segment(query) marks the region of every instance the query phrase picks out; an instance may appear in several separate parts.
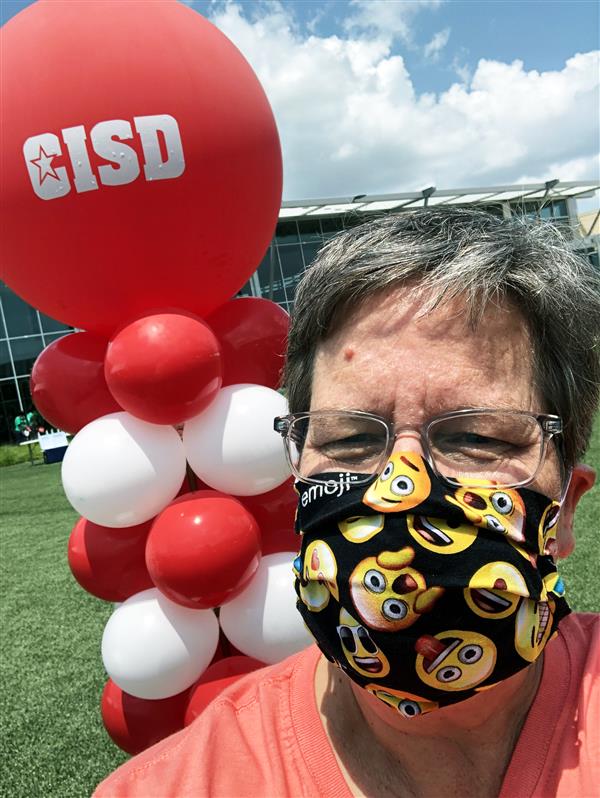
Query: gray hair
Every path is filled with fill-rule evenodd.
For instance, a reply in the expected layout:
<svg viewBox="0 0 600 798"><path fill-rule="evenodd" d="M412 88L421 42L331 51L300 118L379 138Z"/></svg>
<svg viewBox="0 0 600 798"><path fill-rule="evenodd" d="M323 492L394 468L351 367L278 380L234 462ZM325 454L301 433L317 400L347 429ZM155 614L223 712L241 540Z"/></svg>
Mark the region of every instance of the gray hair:
<svg viewBox="0 0 600 798"><path fill-rule="evenodd" d="M587 449L600 392L600 277L590 262L573 251L559 232L548 223L499 218L487 212L469 208L433 208L387 215L345 231L326 245L301 280L296 293L283 385L287 392L290 412L304 411L310 407L313 364L317 346L340 328L348 311L374 294L404 284L423 299L424 314L457 297L464 297L466 315L472 328L477 329L488 304L507 298L519 310L530 332L534 353L534 381L549 411L562 416L564 425L564 453L567 464L573 465Z"/></svg>

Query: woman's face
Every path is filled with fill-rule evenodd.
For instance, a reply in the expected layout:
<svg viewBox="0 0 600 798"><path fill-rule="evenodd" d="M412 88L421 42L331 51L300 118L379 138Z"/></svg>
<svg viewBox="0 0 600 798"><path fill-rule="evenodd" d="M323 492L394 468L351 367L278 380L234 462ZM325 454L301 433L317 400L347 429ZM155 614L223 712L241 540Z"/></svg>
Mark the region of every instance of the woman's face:
<svg viewBox="0 0 600 798"><path fill-rule="evenodd" d="M546 412L533 380L533 352L528 332L520 314L507 304L488 306L478 330L469 329L458 300L442 307L419 319L420 303L406 297L406 289L398 288L383 296L372 297L347 318L339 330L317 349L313 374L311 410L353 409L371 412L393 421L397 429L411 428L401 432L395 443L395 450L412 450L422 453L417 429L430 418L441 413L464 408L491 408ZM560 493L560 471L554 447L549 447L545 464L531 487L556 498Z"/></svg>

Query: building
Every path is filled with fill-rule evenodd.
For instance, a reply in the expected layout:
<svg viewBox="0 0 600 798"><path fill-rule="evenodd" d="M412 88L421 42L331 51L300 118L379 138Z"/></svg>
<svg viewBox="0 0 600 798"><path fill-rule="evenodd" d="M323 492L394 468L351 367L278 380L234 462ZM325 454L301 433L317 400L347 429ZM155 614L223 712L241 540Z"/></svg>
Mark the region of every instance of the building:
<svg viewBox="0 0 600 798"><path fill-rule="evenodd" d="M493 213L506 217L516 214L553 223L562 229L574 248L600 268L600 238L596 213L577 215L577 199L593 197L600 182L561 182L554 180L546 183L478 188L437 190L432 187L422 191L385 195L370 195L283 202L275 236L256 272L241 291L240 295L265 297L275 301L287 310L292 308L295 288L303 272L326 241L344 229L359 224L377 214L404 212L421 206L452 205L477 205ZM30 407L29 377L34 361L43 348L62 335L71 332L73 328L55 321L29 306L0 282L0 441L11 441L13 420L19 411Z"/></svg>

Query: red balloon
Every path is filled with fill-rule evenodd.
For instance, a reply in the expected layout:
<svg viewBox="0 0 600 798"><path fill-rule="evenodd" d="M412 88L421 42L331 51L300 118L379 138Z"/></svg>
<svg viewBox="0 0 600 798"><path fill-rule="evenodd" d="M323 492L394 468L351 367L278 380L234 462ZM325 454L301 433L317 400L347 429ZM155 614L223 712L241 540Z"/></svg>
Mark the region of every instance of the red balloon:
<svg viewBox="0 0 600 798"><path fill-rule="evenodd" d="M215 335L203 321L189 314L162 313L141 318L121 329L110 341L105 360L105 377L109 389L122 408L136 417L155 424L179 424L200 413L216 397L222 382L221 351Z"/></svg>
<svg viewBox="0 0 600 798"><path fill-rule="evenodd" d="M155 518L146 546L146 564L155 586L172 601L195 609L216 607L230 600L243 590L254 574L260 561L260 531L254 518L236 498L223 493L207 490L188 494L172 502Z"/></svg>
<svg viewBox="0 0 600 798"><path fill-rule="evenodd" d="M185 714L184 725L189 725L224 689L238 680L243 675L264 667L264 663L247 656L233 656L221 660L209 667L192 688L188 706Z"/></svg>
<svg viewBox="0 0 600 798"><path fill-rule="evenodd" d="M222 348L223 358L223 386L241 383L254 383L277 389L280 381L280 376L284 363L289 327L289 316L277 303L261 298L239 298L226 303L207 317L207 322L219 340Z"/></svg>
<svg viewBox="0 0 600 798"><path fill-rule="evenodd" d="M1 90L3 106L2 121L2 279L23 298L52 317L109 337L120 324L159 308L184 308L202 317L232 297L257 267L273 235L281 200L282 175L281 152L274 118L263 89L243 56L219 30L183 3L88 0L84 3L41 0L15 16L3 27Z"/></svg>
<svg viewBox="0 0 600 798"><path fill-rule="evenodd" d="M84 518L80 518L71 532L68 547L68 561L72 572L78 582L86 591L99 598L107 601L120 602L139 592L154 587L145 563L145 548L152 521L126 528L110 528L98 525Z"/></svg>
<svg viewBox="0 0 600 798"><path fill-rule="evenodd" d="M104 688L101 700L101 712L104 725L109 735L116 745L128 753L134 755L142 751L166 737L182 729L184 725L184 718L190 695L190 688L174 696L165 699L149 700L135 697L121 690L110 678Z"/></svg>
<svg viewBox="0 0 600 798"><path fill-rule="evenodd" d="M294 480L292 478L271 491L260 495L237 497L250 512L256 520L261 530L261 548L263 555L284 551L295 552L300 549L301 537L294 532L294 527L298 496L293 487Z"/></svg>
<svg viewBox="0 0 600 798"><path fill-rule="evenodd" d="M33 367L30 382L32 400L41 414L52 426L74 434L91 421L104 415L123 410L108 390L104 374L104 359L108 341L91 333L84 332L67 335L54 341L41 352Z"/></svg>

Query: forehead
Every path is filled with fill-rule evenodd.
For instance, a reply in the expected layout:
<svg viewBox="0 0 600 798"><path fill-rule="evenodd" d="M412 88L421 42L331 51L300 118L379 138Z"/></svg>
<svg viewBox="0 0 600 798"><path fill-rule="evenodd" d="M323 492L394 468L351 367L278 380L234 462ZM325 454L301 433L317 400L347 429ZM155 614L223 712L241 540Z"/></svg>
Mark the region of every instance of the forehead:
<svg viewBox="0 0 600 798"><path fill-rule="evenodd" d="M423 300L410 295L405 287L371 297L347 315L335 333L318 346L314 363L311 409L363 409L383 415L418 421L437 413L465 407L499 407L543 412L541 403L533 384L533 353L527 326L521 314L507 302L492 303L484 309L477 330L468 325L465 302L462 298L447 302L425 316L422 310Z"/></svg>

